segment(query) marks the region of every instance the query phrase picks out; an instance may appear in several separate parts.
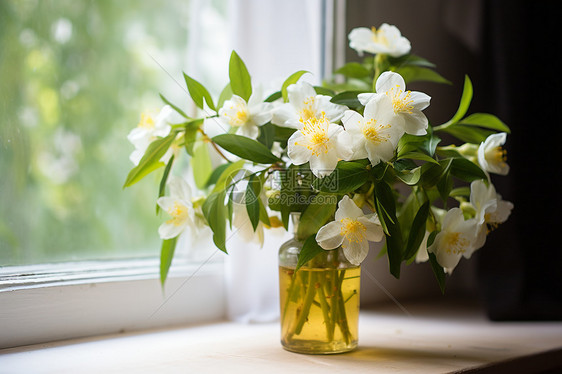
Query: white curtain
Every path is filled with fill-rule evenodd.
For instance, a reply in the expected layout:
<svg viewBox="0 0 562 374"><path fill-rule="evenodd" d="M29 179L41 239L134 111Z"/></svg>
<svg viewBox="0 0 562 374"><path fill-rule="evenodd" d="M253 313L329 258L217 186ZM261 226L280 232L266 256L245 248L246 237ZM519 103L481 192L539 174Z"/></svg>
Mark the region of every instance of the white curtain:
<svg viewBox="0 0 562 374"><path fill-rule="evenodd" d="M231 0L229 4L230 44L246 63L254 84L260 84L266 92L272 88L280 89L282 82L291 74L299 70L306 70L312 73L302 77L311 83L316 85L321 81L322 51L321 44L322 0L286 0L282 1L270 0ZM229 319L246 323L274 321L279 317L278 269L277 258L279 246L291 236L282 229L266 230L265 240L263 248L254 243L247 243L235 235L228 240L229 255L225 257L227 301L227 315Z"/></svg>

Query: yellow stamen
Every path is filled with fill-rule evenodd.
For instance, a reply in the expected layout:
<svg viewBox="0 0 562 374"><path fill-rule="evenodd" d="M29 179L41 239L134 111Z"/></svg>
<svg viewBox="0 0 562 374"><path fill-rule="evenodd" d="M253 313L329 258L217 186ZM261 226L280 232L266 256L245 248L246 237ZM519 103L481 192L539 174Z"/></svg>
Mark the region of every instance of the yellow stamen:
<svg viewBox="0 0 562 374"><path fill-rule="evenodd" d="M172 218L166 222L169 223L173 224L176 226L182 225L184 223L188 216L188 208L184 205L177 202L175 202L173 206L167 210L167 212Z"/></svg>
<svg viewBox="0 0 562 374"><path fill-rule="evenodd" d="M366 226L357 220L353 220L348 218L345 218L339 221L343 224L342 225L340 235L345 237L348 241L358 243L362 242L365 238Z"/></svg>
<svg viewBox="0 0 562 374"><path fill-rule="evenodd" d="M362 131L365 137L372 142L379 144L380 143L388 141L390 137L388 134L381 134L379 130L387 129L392 126L389 124L382 126L376 127L376 119L372 119L364 124Z"/></svg>
<svg viewBox="0 0 562 374"><path fill-rule="evenodd" d="M470 243L466 238L462 236L460 232L449 232L445 234L443 241L446 248L446 252L449 254L461 254L465 253Z"/></svg>
<svg viewBox="0 0 562 374"><path fill-rule="evenodd" d="M387 39L385 34L380 32L380 30L376 31L378 30L374 27L371 27L372 34L372 39L375 43L380 44L382 44L388 46L389 44L388 39Z"/></svg>
<svg viewBox="0 0 562 374"><path fill-rule="evenodd" d="M490 162L494 164L505 165L507 161L507 151L500 146L498 146L491 149L486 152L486 157Z"/></svg>
<svg viewBox="0 0 562 374"><path fill-rule="evenodd" d="M497 222L494 216L495 215L489 214L491 213L486 213L484 216L486 226L487 230L487 234L488 234L498 228L500 224L500 222Z"/></svg>
<svg viewBox="0 0 562 374"><path fill-rule="evenodd" d="M155 126L155 124L153 118L149 115L145 113L142 113L140 122L138 123L138 127L150 130L151 128L152 130Z"/></svg>
<svg viewBox="0 0 562 374"><path fill-rule="evenodd" d="M392 100L394 112L397 113L407 113L412 114L414 108L412 104L413 100L411 97L411 91L404 92L398 85L392 88L388 91L386 93Z"/></svg>
<svg viewBox="0 0 562 374"><path fill-rule="evenodd" d="M294 145L299 145L307 147L311 151L313 155L318 156L322 153L327 153L331 146L330 138L328 136L329 120L325 117L325 113L322 111L320 119L314 116L304 121L304 126L300 131L307 140L306 144L300 144L296 141Z"/></svg>
<svg viewBox="0 0 562 374"><path fill-rule="evenodd" d="M248 120L250 116L246 107L240 105L236 107L232 106L229 109L236 112L233 115L227 112L224 113L224 116L228 118L228 123L232 126L239 127L245 124Z"/></svg>
<svg viewBox="0 0 562 374"><path fill-rule="evenodd" d="M316 117L315 110L314 112L313 105L316 99L313 97L309 97L305 99L303 103L304 105L303 109L300 110L299 115L299 120L301 123L305 123L307 121Z"/></svg>

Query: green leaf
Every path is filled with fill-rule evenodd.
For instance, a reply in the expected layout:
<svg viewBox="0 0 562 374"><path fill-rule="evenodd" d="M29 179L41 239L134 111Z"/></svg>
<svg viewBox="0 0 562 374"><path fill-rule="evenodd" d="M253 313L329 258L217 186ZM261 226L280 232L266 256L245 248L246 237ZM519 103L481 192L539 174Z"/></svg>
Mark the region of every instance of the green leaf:
<svg viewBox="0 0 562 374"><path fill-rule="evenodd" d="M472 100L473 94L473 87L470 78L467 76L465 76L464 87L463 85L463 90L459 106L456 113L449 121L439 127L446 127L452 124L456 123L462 119L468 110L469 107ZM438 131L438 128L434 129Z"/></svg>
<svg viewBox="0 0 562 374"><path fill-rule="evenodd" d="M191 158L191 162L193 174L196 185L198 189L204 189L212 173L213 169L206 141L200 140L195 143L193 150L194 157Z"/></svg>
<svg viewBox="0 0 562 374"><path fill-rule="evenodd" d="M364 106L360 102L357 96L361 93L365 93L362 91L345 91L335 95L330 101L333 103L347 106L353 108L358 108Z"/></svg>
<svg viewBox="0 0 562 374"><path fill-rule="evenodd" d="M315 233L332 217L336 210L337 200L336 196L322 193L319 194L311 198L310 204L309 204L301 215L298 227L297 236L300 238L306 238Z"/></svg>
<svg viewBox="0 0 562 374"><path fill-rule="evenodd" d="M414 82L423 81L438 83L451 84L451 82L445 78L435 71L426 67L410 65L406 65L404 66L398 67L395 71L401 75L405 79L406 84Z"/></svg>
<svg viewBox="0 0 562 374"><path fill-rule="evenodd" d="M279 142L282 148L286 148L287 142L290 137L297 130L292 128L277 126L278 125L273 125L274 131L274 141L275 141Z"/></svg>
<svg viewBox="0 0 562 374"><path fill-rule="evenodd" d="M444 294L445 290L446 276L443 268L437 261L436 257L434 253L429 253L429 261L434 274L435 274L437 280L442 293Z"/></svg>
<svg viewBox="0 0 562 374"><path fill-rule="evenodd" d="M428 127L428 133L422 136L418 136L409 134L404 134L399 141L397 149L397 156L399 159L404 157L402 156L409 153L418 153L420 152L425 154L428 156L433 157L437 146L441 140L438 136L433 135L431 127Z"/></svg>
<svg viewBox="0 0 562 374"><path fill-rule="evenodd" d="M219 178L223 173L232 163L226 163L220 165L213 170L207 182L206 187L209 187L217 183L217 182Z"/></svg>
<svg viewBox="0 0 562 374"><path fill-rule="evenodd" d="M298 255L298 259L297 264L295 271L299 270L303 266L319 254L324 252L325 250L321 247L317 243L315 234L308 237L304 242L303 246Z"/></svg>
<svg viewBox="0 0 562 374"><path fill-rule="evenodd" d="M249 99L252 93L251 77L243 61L235 51L232 51L229 63L229 72L230 84L233 94L238 95L247 102Z"/></svg>
<svg viewBox="0 0 562 374"><path fill-rule="evenodd" d="M264 145L270 150L272 146L274 141L275 135L275 130L274 125L269 122L259 127L259 135L256 140Z"/></svg>
<svg viewBox="0 0 562 374"><path fill-rule="evenodd" d="M335 170L329 175L315 180L312 184L315 189L324 192L330 193L345 194L354 191L367 182L369 178L369 174L366 166L360 163L356 162L339 161Z"/></svg>
<svg viewBox="0 0 562 374"><path fill-rule="evenodd" d="M421 177L421 167L416 167L415 169L409 170L398 171L396 172L396 176L407 185L415 185L420 181Z"/></svg>
<svg viewBox="0 0 562 374"><path fill-rule="evenodd" d="M309 71L301 70L294 73L287 78L282 85L281 93L283 98L283 101L286 102L288 101L288 97L287 88L292 84L293 84L297 83L300 78L306 73Z"/></svg>
<svg viewBox="0 0 562 374"><path fill-rule="evenodd" d="M426 59L416 55L409 54L397 58L389 56L389 61L391 65L396 67L406 65L411 65L425 67L430 68L434 68L437 66Z"/></svg>
<svg viewBox="0 0 562 374"><path fill-rule="evenodd" d="M239 157L253 162L265 164L271 164L280 161L280 159L271 153L271 151L265 146L259 142L241 135L231 134L221 134L212 138L212 141L229 152Z"/></svg>
<svg viewBox="0 0 562 374"><path fill-rule="evenodd" d="M473 126L466 125L462 125L458 123L442 129L443 131L466 143L479 144L486 140L487 137L495 132L494 131L481 128Z"/></svg>
<svg viewBox="0 0 562 374"><path fill-rule="evenodd" d="M425 235L426 229L426 223L429 213L430 206L430 202L426 201L419 209L416 214L411 225L407 243L406 246L404 257L406 260L416 255Z"/></svg>
<svg viewBox="0 0 562 374"><path fill-rule="evenodd" d="M403 256L403 240L400 225L396 215L396 201L391 187L385 181L379 181L375 186L374 192L375 204L380 222L385 231L388 260L391 274L397 278L400 276L400 267Z"/></svg>
<svg viewBox="0 0 562 374"><path fill-rule="evenodd" d="M172 166L174 161L174 156L172 155L165 169L159 185L159 189L158 198L159 198L165 195L165 189L167 180ZM156 204L156 205L156 212L158 215L160 208L158 204Z"/></svg>
<svg viewBox="0 0 562 374"><path fill-rule="evenodd" d="M476 126L498 131L502 132L511 133L510 128L497 117L491 114L485 113L474 113L461 120L459 124L470 126Z"/></svg>
<svg viewBox="0 0 562 374"><path fill-rule="evenodd" d="M281 98L282 98L282 93L281 91L277 91L273 93L264 100L266 102L273 102Z"/></svg>
<svg viewBox="0 0 562 374"><path fill-rule="evenodd" d="M160 260L160 280L162 287L164 287L172 261L174 254L177 241L177 237L165 240L162 241Z"/></svg>
<svg viewBox="0 0 562 374"><path fill-rule="evenodd" d="M190 117L186 114L180 108L173 104L168 100L161 94L159 95L163 102L173 108L174 110L185 118L188 119L190 119Z"/></svg>
<svg viewBox="0 0 562 374"><path fill-rule="evenodd" d="M235 178L244 166L245 162L244 160L239 160L230 164L225 168L223 170L215 184L215 187L213 188L213 192L219 192L226 189L228 187L235 181Z"/></svg>
<svg viewBox="0 0 562 374"><path fill-rule="evenodd" d="M437 185L443 173L443 168L440 164L427 163L421 166L421 182L422 186L426 188L430 188Z"/></svg>
<svg viewBox="0 0 562 374"><path fill-rule="evenodd" d="M435 163L438 163L438 161L424 153L418 152L410 152L408 153L402 154L397 158L400 159L410 159L424 161Z"/></svg>
<svg viewBox="0 0 562 374"><path fill-rule="evenodd" d="M322 86L313 86L314 89L317 95L321 95L333 97L335 95L335 91L329 88Z"/></svg>
<svg viewBox="0 0 562 374"><path fill-rule="evenodd" d="M193 157L194 155L194 146L197 139L197 134L204 119L198 119L193 121L186 123L185 127L184 138L184 146L188 154Z"/></svg>
<svg viewBox="0 0 562 374"><path fill-rule="evenodd" d="M219 249L226 253L227 253L226 246L226 220L228 215L228 211L225 202L226 192L223 190L219 192L214 192L209 195L202 206L202 210L203 214L206 219L209 226L213 232L213 242Z"/></svg>
<svg viewBox="0 0 562 374"><path fill-rule="evenodd" d="M176 133L172 133L166 137L158 139L152 142L147 149L139 164L130 171L127 177L123 187L128 187L136 183L148 174L164 165L160 160L168 150L175 139Z"/></svg>
<svg viewBox="0 0 562 374"><path fill-rule="evenodd" d="M224 102L232 98L233 93L231 88L230 83L228 83L221 92L219 96L217 107L218 108L222 108L222 107L224 104Z"/></svg>
<svg viewBox="0 0 562 374"><path fill-rule="evenodd" d="M487 180L487 177L484 171L477 165L471 161L465 158L453 158L451 166L451 174L460 179L466 182L471 182L475 180Z"/></svg>
<svg viewBox="0 0 562 374"><path fill-rule="evenodd" d="M248 215L254 231L255 231L259 223L260 219L260 204L259 200L260 192L262 187L260 178L256 177L256 175L251 175L248 181L244 199L245 204Z"/></svg>
<svg viewBox="0 0 562 374"><path fill-rule="evenodd" d="M470 187L466 186L462 186L464 187L459 187L452 190L451 189L450 196L453 197L467 197L467 199L470 195Z"/></svg>
<svg viewBox="0 0 562 374"><path fill-rule="evenodd" d="M442 160L441 164L443 168L443 172L442 173L441 178L437 184L437 188L440 194L441 199L444 201L446 208L448 198L453 186L453 183L450 175L453 162L453 159Z"/></svg>
<svg viewBox="0 0 562 374"><path fill-rule="evenodd" d="M371 73L366 67L359 63L355 62L350 62L341 67L335 71L335 74L341 74L347 77L358 78L369 77Z"/></svg>
<svg viewBox="0 0 562 374"><path fill-rule="evenodd" d="M204 100L208 106L211 110L216 111L216 107L215 107L211 96L207 89L200 83L194 79L190 77L184 73L184 78L190 95L194 102L199 108L204 109Z"/></svg>

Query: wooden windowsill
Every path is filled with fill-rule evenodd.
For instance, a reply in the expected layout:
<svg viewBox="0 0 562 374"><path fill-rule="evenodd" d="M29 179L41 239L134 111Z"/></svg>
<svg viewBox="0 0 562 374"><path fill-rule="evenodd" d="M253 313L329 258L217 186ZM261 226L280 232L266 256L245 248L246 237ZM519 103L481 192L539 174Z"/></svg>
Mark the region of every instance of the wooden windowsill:
<svg viewBox="0 0 562 374"><path fill-rule="evenodd" d="M490 322L479 307L471 303L445 303L412 302L403 304L404 310L394 305L381 305L361 311L359 345L358 350L345 354L322 356L294 354L282 349L279 342L279 327L277 322L260 324L243 324L232 322L221 322L210 324L114 335L13 348L0 351L0 373L7 373L218 373L246 373L250 372L275 373L448 373L453 372L474 373L533 373L562 368L562 322Z"/></svg>

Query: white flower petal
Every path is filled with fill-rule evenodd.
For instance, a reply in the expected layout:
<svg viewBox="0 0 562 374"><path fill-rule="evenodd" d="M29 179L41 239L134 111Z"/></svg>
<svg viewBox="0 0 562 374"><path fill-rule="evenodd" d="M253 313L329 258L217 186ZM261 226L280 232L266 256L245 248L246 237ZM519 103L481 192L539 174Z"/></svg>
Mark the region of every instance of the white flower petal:
<svg viewBox="0 0 562 374"><path fill-rule="evenodd" d="M362 217L358 217L357 220L364 225L366 229L365 236L368 241L378 242L382 240L384 236L384 232L381 225L380 226L380 221L376 213L366 215Z"/></svg>
<svg viewBox="0 0 562 374"><path fill-rule="evenodd" d="M344 238L341 234L341 223L337 221L332 221L320 228L316 235L316 240L320 247L324 249L329 250L337 248L342 244Z"/></svg>
<svg viewBox="0 0 562 374"><path fill-rule="evenodd" d="M502 147L505 143L507 137L507 133L497 133L489 136L480 146L477 153L479 164L485 171L502 175L507 175L509 172L509 166L506 162L505 156L505 152Z"/></svg>
<svg viewBox="0 0 562 374"><path fill-rule="evenodd" d="M359 266L364 259L365 259L368 254L369 248L369 244L367 240L359 241L361 242L350 241L344 240L342 246L344 254L348 261L355 265Z"/></svg>
<svg viewBox="0 0 562 374"><path fill-rule="evenodd" d="M406 86L405 82L403 78L400 74L394 72L386 71L381 74L377 79L375 86L377 93L384 93L389 91L393 89L398 89L405 92Z"/></svg>
<svg viewBox="0 0 562 374"><path fill-rule="evenodd" d="M419 136L427 134L428 123L428 119L422 112L414 109L411 113L403 113L399 114L404 118L403 125L404 129L406 133Z"/></svg>
<svg viewBox="0 0 562 374"><path fill-rule="evenodd" d="M168 184L170 191L170 196L183 200L187 202L191 201L192 192L190 187L186 181L182 178L171 175L168 180Z"/></svg>
<svg viewBox="0 0 562 374"><path fill-rule="evenodd" d="M359 217L363 216L363 212L353 201L349 196L345 195L338 204L338 208L335 214L335 220L340 221L346 218L349 218L355 220Z"/></svg>
<svg viewBox="0 0 562 374"><path fill-rule="evenodd" d="M358 99L363 106L364 104L364 106L378 94L375 93L362 93L357 95Z"/></svg>
<svg viewBox="0 0 562 374"><path fill-rule="evenodd" d="M162 224L161 224L158 230L159 235L161 239L165 240L174 238L180 234L185 230L186 226L184 225L182 226L173 224L173 223L166 222Z"/></svg>
<svg viewBox="0 0 562 374"><path fill-rule="evenodd" d="M339 160L337 155L335 151L333 152L329 151L325 153L320 153L318 156L312 155L309 160L310 164L310 168L314 175L320 178L324 177L331 174L335 169Z"/></svg>
<svg viewBox="0 0 562 374"><path fill-rule="evenodd" d="M297 165L302 165L309 161L311 154L310 150L307 148L308 142L305 138L300 131L296 131L288 140L288 155L292 162Z"/></svg>

